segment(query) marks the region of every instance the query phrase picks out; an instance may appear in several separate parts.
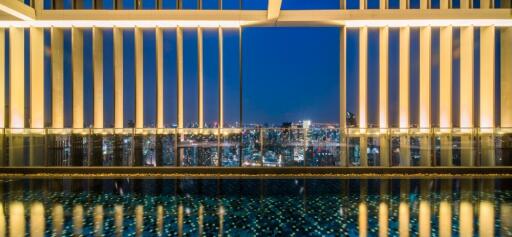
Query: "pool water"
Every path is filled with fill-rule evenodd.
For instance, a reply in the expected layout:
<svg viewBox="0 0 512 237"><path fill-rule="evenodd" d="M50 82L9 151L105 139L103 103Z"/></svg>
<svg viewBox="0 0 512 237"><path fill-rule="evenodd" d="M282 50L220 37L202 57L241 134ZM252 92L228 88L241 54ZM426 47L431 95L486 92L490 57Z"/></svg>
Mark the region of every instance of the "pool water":
<svg viewBox="0 0 512 237"><path fill-rule="evenodd" d="M397 179L335 179L287 178L283 179L263 178L259 179L231 178L113 179L30 178L26 179L2 179L0 189L2 196L0 215L0 235L21 236L70 236L74 235L95 236L323 236L512 236L512 180L495 178Z"/></svg>

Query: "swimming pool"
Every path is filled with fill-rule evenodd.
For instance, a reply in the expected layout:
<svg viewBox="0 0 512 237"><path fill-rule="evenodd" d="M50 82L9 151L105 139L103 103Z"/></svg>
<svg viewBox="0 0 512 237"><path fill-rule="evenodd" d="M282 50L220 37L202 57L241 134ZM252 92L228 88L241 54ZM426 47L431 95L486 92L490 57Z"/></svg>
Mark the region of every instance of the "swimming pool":
<svg viewBox="0 0 512 237"><path fill-rule="evenodd" d="M43 236L95 235L114 236L211 236L215 235L234 236L397 236L435 235L454 236L472 234L483 236L512 236L512 183L510 179L492 178L395 179L284 178L202 178L129 179L125 178L52 178L1 178L0 234Z"/></svg>

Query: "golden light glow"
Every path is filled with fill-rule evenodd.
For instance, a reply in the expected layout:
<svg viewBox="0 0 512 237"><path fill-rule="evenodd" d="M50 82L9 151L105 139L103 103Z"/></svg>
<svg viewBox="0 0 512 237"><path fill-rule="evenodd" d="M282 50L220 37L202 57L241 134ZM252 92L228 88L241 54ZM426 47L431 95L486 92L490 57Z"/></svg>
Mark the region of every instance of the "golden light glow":
<svg viewBox="0 0 512 237"><path fill-rule="evenodd" d="M220 27L227 28L236 28L251 22L237 21L193 21L195 20L187 21L170 21L160 20L156 21L149 20L145 21L135 20L113 21L80 20L28 20L26 21L0 21L0 28L15 27L43 27L72 28L72 27L79 28L90 28L94 27L105 28L111 28L115 27L120 28L132 28L136 27L141 28L153 28L157 27L164 28L182 27L187 28L193 27L214 28Z"/></svg>
<svg viewBox="0 0 512 237"><path fill-rule="evenodd" d="M506 19L405 19L403 20L348 20L344 22L345 26L350 28L359 27L415 27L430 26L434 27L451 26L457 27L468 26L480 27L481 26L494 26L499 27L512 26L512 20Z"/></svg>

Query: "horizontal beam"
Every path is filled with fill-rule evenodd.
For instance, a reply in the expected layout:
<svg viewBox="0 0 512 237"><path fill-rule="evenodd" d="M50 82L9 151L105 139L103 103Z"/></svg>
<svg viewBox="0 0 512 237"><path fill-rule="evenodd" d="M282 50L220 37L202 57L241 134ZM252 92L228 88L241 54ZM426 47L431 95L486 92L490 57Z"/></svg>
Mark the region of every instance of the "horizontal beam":
<svg viewBox="0 0 512 237"><path fill-rule="evenodd" d="M277 19L268 20L267 11L261 10L140 10L44 10L36 20L18 21L0 21L0 27L62 27L66 28L73 27L142 27L228 27L251 26L337 26L344 25L348 27L365 27L444 26L512 26L512 16L509 9L369 9L367 10L287 10L281 11Z"/></svg>

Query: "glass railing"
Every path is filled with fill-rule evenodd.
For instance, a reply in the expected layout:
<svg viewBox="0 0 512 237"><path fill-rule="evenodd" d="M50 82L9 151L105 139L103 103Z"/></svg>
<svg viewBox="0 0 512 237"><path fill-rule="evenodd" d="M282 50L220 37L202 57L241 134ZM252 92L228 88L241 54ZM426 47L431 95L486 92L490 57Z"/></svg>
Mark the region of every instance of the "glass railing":
<svg viewBox="0 0 512 237"><path fill-rule="evenodd" d="M266 167L333 166L350 167L367 166L491 166L512 165L512 128L475 129L423 129L419 128L409 129L350 128L342 131L336 128L225 128L189 128L179 129L173 128L157 129L153 128L135 129L130 128L116 129L85 129L2 129L0 133L0 165L13 167L26 166L181 166Z"/></svg>

